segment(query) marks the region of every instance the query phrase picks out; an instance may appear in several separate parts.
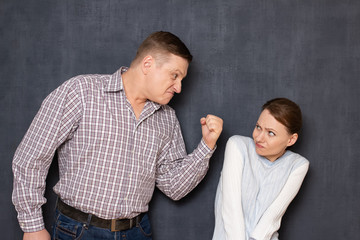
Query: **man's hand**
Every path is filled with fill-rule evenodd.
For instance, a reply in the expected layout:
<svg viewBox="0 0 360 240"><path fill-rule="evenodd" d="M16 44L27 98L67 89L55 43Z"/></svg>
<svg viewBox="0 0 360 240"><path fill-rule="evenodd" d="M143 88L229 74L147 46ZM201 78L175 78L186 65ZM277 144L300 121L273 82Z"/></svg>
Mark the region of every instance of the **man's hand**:
<svg viewBox="0 0 360 240"><path fill-rule="evenodd" d="M220 135L222 131L223 127L223 120L220 118L216 116L208 114L205 119L204 117L200 119L200 122L202 126L202 135L205 142L209 148L214 149L216 142Z"/></svg>
<svg viewBox="0 0 360 240"><path fill-rule="evenodd" d="M50 235L46 229L43 229L43 230L35 232L32 232L24 233L23 238L23 240L51 240Z"/></svg>

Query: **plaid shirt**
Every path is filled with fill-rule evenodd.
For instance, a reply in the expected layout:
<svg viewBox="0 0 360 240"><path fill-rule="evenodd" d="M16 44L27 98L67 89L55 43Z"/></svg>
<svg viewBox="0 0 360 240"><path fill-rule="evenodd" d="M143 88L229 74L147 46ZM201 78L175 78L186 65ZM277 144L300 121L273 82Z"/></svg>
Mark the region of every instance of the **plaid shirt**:
<svg viewBox="0 0 360 240"><path fill-rule="evenodd" d="M13 202L17 210L20 226L24 232L38 231L44 228L41 206L46 202L44 196L46 176L55 152L57 149L59 168L59 180L53 189L64 202L84 212L91 213L104 219L123 218L130 218L148 210L148 204L151 199L155 185L170 198L177 200L189 193L202 179L206 173L212 153L203 140L191 154L187 155L179 124L173 109L166 105L161 105L147 100L139 119L136 118L131 106L125 95L120 74L127 70L123 67L112 75L81 75L68 80L46 98L14 155L13 166L14 179Z"/></svg>

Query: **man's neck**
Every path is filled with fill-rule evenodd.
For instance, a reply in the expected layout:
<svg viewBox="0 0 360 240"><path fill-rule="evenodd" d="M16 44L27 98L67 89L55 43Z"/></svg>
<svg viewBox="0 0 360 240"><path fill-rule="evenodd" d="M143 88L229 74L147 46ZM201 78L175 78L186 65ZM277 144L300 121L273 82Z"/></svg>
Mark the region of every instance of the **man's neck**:
<svg viewBox="0 0 360 240"><path fill-rule="evenodd" d="M147 100L147 99L142 92L142 88L143 84L142 83L143 79L141 75L141 74L138 73L137 69L133 69L129 68L127 71L122 74L122 77L125 94L132 107L134 112L137 119L139 119L141 113L144 107Z"/></svg>

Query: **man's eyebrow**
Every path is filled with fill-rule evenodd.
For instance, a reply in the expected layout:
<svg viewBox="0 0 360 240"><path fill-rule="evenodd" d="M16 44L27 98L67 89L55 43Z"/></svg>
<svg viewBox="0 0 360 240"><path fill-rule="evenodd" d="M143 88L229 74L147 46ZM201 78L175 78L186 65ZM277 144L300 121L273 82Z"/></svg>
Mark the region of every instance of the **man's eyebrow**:
<svg viewBox="0 0 360 240"><path fill-rule="evenodd" d="M183 76L185 76L185 74L179 69L173 69L172 71L178 72Z"/></svg>

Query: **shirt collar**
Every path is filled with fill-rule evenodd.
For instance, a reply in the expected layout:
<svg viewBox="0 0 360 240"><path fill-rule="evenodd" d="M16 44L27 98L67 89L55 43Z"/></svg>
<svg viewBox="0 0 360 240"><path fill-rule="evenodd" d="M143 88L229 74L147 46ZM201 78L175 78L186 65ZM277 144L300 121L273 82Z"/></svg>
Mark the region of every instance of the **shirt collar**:
<svg viewBox="0 0 360 240"><path fill-rule="evenodd" d="M127 71L128 68L126 67L122 67L112 75L110 77L108 84L104 86L104 92L113 92L122 91L123 89L123 83L122 79L121 74Z"/></svg>
<svg viewBox="0 0 360 240"><path fill-rule="evenodd" d="M154 110L155 111L159 109L162 105L158 103L148 100L148 103L150 103L150 107L151 105Z"/></svg>

